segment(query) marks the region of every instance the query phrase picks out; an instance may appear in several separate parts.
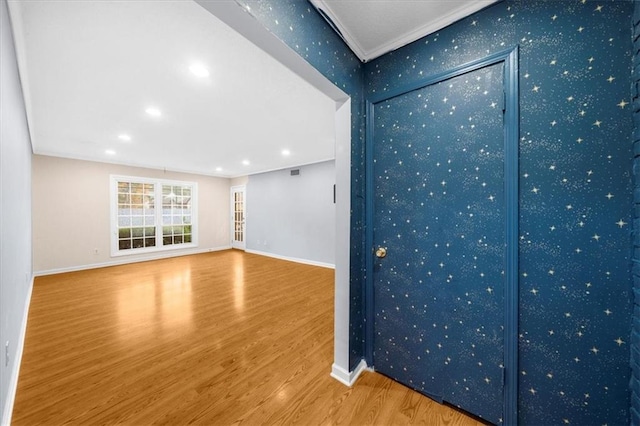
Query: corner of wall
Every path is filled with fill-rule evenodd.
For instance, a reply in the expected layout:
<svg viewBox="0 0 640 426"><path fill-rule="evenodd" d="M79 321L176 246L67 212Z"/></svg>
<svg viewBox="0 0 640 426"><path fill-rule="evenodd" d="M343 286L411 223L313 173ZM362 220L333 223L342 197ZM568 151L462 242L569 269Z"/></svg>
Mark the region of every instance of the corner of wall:
<svg viewBox="0 0 640 426"><path fill-rule="evenodd" d="M357 365L352 371L348 371L334 363L332 366L332 371L330 375L332 377L348 387L352 387L355 383L361 374L365 371L373 371L373 369L369 368L365 360L361 359Z"/></svg>

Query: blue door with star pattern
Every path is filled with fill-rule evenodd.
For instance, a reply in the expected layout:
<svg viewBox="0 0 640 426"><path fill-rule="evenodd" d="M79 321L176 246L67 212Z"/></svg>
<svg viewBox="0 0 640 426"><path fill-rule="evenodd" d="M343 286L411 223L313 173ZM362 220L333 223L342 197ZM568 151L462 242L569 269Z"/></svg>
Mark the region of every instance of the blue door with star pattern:
<svg viewBox="0 0 640 426"><path fill-rule="evenodd" d="M373 278L374 318L373 357L375 370L441 402L447 402L495 424L503 422L504 390L505 271L507 249L505 179L504 64L496 63L427 85L375 103L371 109L373 164Z"/></svg>

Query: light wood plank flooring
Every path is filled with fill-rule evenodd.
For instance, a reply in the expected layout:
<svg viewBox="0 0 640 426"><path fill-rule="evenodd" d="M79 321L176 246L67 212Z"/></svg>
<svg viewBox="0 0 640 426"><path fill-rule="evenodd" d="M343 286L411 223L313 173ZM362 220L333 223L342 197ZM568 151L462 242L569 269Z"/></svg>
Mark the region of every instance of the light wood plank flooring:
<svg viewBox="0 0 640 426"><path fill-rule="evenodd" d="M37 278L34 285L25 345L13 415L13 425L106 424L199 424L214 425L247 424L355 425L378 424L476 425L481 424L459 412L438 404L378 374L366 372L351 389L329 377L333 356L333 270L292 263L232 250Z"/></svg>

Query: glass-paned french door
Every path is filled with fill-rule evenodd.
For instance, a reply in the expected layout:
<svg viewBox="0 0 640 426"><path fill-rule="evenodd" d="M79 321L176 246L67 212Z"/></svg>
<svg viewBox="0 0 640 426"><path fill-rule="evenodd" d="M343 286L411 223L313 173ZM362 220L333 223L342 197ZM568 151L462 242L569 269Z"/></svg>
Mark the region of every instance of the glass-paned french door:
<svg viewBox="0 0 640 426"><path fill-rule="evenodd" d="M245 250L245 232L246 228L245 215L245 205L246 203L245 190L244 186L231 187L231 247Z"/></svg>

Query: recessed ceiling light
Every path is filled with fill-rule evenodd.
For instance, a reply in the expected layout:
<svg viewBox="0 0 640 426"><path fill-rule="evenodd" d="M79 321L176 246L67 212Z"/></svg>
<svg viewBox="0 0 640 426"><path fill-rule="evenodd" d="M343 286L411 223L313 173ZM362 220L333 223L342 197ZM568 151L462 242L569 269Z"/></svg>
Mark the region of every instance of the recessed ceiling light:
<svg viewBox="0 0 640 426"><path fill-rule="evenodd" d="M223 170L222 167L216 167L215 170L217 172L221 172Z"/></svg>
<svg viewBox="0 0 640 426"><path fill-rule="evenodd" d="M246 166L250 165L250 164L249 160L244 160L243 159L242 164Z"/></svg>
<svg viewBox="0 0 640 426"><path fill-rule="evenodd" d="M131 141L131 137L129 135L125 134L121 134L117 136L120 140L128 142Z"/></svg>
<svg viewBox="0 0 640 426"><path fill-rule="evenodd" d="M110 155L115 155L116 153L116 151L111 149L107 149L106 151L105 149L105 154Z"/></svg>
<svg viewBox="0 0 640 426"><path fill-rule="evenodd" d="M189 68L190 72L196 76L200 78L205 78L209 76L210 74L208 70L203 64L199 63L193 63Z"/></svg>
<svg viewBox="0 0 640 426"><path fill-rule="evenodd" d="M287 149L285 149L281 151L281 154L284 156L288 156L292 153Z"/></svg>
<svg viewBox="0 0 640 426"><path fill-rule="evenodd" d="M148 107L145 111L147 114L152 116L157 117L161 116L162 113L161 112L158 108L152 107Z"/></svg>

